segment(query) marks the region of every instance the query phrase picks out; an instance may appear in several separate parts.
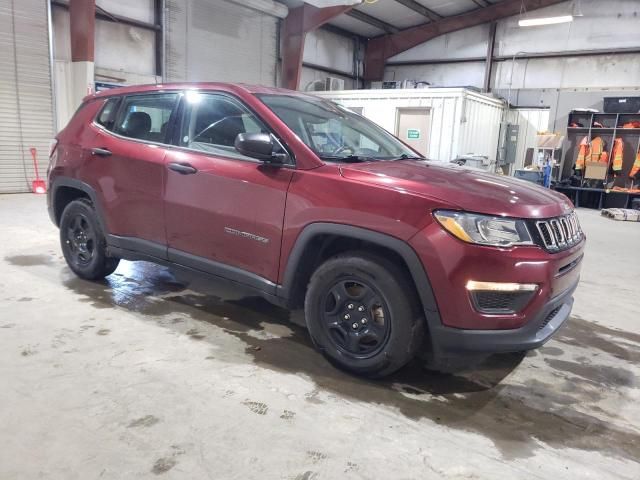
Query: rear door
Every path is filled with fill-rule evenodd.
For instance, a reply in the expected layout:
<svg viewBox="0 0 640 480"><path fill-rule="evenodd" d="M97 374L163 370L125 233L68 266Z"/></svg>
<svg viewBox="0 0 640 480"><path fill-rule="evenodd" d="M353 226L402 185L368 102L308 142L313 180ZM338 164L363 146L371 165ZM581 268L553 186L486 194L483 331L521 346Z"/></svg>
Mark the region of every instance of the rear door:
<svg viewBox="0 0 640 480"><path fill-rule="evenodd" d="M177 106L178 93L150 93L123 97L112 104L108 101L96 119L97 134L89 146L91 177L97 182L104 208L109 233L121 237L119 247L144 250L148 253L164 258L166 254L166 237L164 223L164 201L163 197L165 176L166 130Z"/></svg>
<svg viewBox="0 0 640 480"><path fill-rule="evenodd" d="M286 194L293 170L287 167L274 167L240 154L233 146L238 133L268 131L268 127L235 97L222 93L202 93L188 92L185 97L182 121L175 127L179 129L178 148L167 153L166 215L169 258L173 261L213 273L222 273L228 277L261 288L271 288L268 282L276 282L277 278Z"/></svg>

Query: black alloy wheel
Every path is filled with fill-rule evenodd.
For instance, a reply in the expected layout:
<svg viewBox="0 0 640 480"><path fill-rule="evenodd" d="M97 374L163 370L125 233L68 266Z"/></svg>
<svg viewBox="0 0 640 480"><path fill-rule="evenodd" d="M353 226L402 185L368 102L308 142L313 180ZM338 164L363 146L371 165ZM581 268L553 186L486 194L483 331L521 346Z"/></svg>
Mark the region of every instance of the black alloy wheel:
<svg viewBox="0 0 640 480"><path fill-rule="evenodd" d="M373 252L361 251L352 251L339 254L324 261L314 272L308 285L305 298L305 320L315 346L333 365L355 374L376 378L388 375L402 367L413 358L421 344L424 336L424 321L423 312L415 287L409 274L401 265Z"/></svg>
<svg viewBox="0 0 640 480"><path fill-rule="evenodd" d="M70 220L69 225L66 231L66 242L72 262L79 268L89 265L94 256L96 247L96 233L89 222L85 215L81 213L76 213Z"/></svg>
<svg viewBox="0 0 640 480"><path fill-rule="evenodd" d="M322 324L327 330L329 339L334 343L335 347L351 355L364 357L374 355L382 349L388 340L391 328L391 323L384 320L390 318L389 309L379 293L363 279L354 276L349 278L337 281L329 290L324 302L323 314L324 318Z"/></svg>
<svg viewBox="0 0 640 480"><path fill-rule="evenodd" d="M69 203L63 211L60 221L60 242L65 259L70 269L81 278L89 280L99 280L113 273L119 265L119 258L108 256L106 239L100 227L99 219L94 206L90 200L85 198L80 198Z"/></svg>

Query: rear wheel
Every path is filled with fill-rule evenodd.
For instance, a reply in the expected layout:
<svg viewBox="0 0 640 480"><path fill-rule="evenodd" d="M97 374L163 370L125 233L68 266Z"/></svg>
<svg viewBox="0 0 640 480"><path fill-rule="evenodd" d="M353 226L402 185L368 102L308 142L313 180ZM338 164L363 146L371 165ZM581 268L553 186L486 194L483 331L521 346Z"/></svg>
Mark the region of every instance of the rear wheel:
<svg viewBox="0 0 640 480"><path fill-rule="evenodd" d="M305 316L310 333L315 344L332 363L350 372L373 377L385 376L399 369L412 359L422 339L424 325L415 291L405 272L381 256L360 252L338 255L328 260L314 272L309 285L305 301Z"/></svg>
<svg viewBox="0 0 640 480"><path fill-rule="evenodd" d="M86 199L77 199L68 204L63 211L60 223L60 238L63 254L68 265L73 272L80 277L89 280L96 280L106 277L115 271L120 259L106 256L106 240L97 220L96 213L92 203Z"/></svg>

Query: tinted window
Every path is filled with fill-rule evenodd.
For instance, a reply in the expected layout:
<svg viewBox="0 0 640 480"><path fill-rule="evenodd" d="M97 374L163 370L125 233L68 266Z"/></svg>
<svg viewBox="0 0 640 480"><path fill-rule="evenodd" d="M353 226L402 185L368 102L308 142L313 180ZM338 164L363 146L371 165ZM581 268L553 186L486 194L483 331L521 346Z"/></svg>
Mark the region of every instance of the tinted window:
<svg viewBox="0 0 640 480"><path fill-rule="evenodd" d="M269 133L269 131L260 120L255 117L250 111L239 102L232 98L218 94L197 93L191 91L186 94L186 108L181 130L180 145L189 148L223 156L245 159L249 158L236 151L234 144L238 134L248 132L260 132Z"/></svg>
<svg viewBox="0 0 640 480"><path fill-rule="evenodd" d="M120 98L111 98L106 101L96 120L98 124L102 125L109 130L112 130L115 122L115 116L117 108Z"/></svg>
<svg viewBox="0 0 640 480"><path fill-rule="evenodd" d="M170 117L179 94L175 93L169 94L155 94L134 96L126 97L123 101L123 106L119 115L115 132L128 137L162 143L165 141L166 131Z"/></svg>

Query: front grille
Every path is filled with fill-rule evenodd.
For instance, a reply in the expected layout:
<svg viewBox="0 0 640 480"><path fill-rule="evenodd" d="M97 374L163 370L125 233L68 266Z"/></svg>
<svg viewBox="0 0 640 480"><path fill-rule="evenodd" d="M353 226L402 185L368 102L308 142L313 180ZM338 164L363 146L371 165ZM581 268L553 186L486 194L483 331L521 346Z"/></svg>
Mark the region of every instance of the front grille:
<svg viewBox="0 0 640 480"><path fill-rule="evenodd" d="M550 311L538 328L538 330L541 330L548 325L548 324L557 314L560 310L562 306L562 305L559 306Z"/></svg>
<svg viewBox="0 0 640 480"><path fill-rule="evenodd" d="M511 292L489 291L473 291L471 295L476 310L482 313L491 314L510 314L515 313L522 309L528 302L535 292L525 291Z"/></svg>
<svg viewBox="0 0 640 480"><path fill-rule="evenodd" d="M550 252L555 252L567 249L575 245L581 241L583 237L583 233L580 227L577 216L574 211L568 215L537 221L535 223L536 230L539 236L540 245Z"/></svg>

